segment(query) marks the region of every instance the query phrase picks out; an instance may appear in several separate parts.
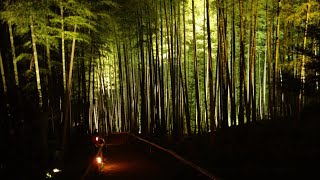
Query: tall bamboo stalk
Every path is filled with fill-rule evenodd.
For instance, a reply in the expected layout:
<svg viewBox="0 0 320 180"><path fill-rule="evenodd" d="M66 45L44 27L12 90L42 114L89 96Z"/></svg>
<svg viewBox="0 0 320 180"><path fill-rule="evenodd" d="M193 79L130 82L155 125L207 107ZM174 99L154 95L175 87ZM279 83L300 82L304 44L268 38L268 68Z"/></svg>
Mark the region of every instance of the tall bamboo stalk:
<svg viewBox="0 0 320 180"><path fill-rule="evenodd" d="M278 104L277 105L278 99L278 79L279 74L278 70L279 68L280 44L280 12L281 0L278 0L277 17L276 34L276 44L275 61L274 78L274 90L273 94L274 106L274 114L273 118L275 119L277 118Z"/></svg>
<svg viewBox="0 0 320 180"><path fill-rule="evenodd" d="M35 36L34 27L33 17L31 15L30 18L30 23L31 35L32 41L33 55L35 66L37 87L39 102L39 106L40 110L42 109L43 105L42 94L41 85L40 72L38 62L38 58L36 44L36 40Z"/></svg>
<svg viewBox="0 0 320 180"><path fill-rule="evenodd" d="M65 45L64 40L65 42L64 26L64 10L62 0L61 0L60 4L60 8L61 24L61 44L62 60L63 76L63 80L64 94L66 94L67 81L66 80L66 71L65 54Z"/></svg>
<svg viewBox="0 0 320 180"><path fill-rule="evenodd" d="M10 42L12 55L13 61L14 72L15 82L16 86L19 86L19 79L17 66L16 55L14 41L12 26L12 23L10 21L8 22L9 30Z"/></svg>
<svg viewBox="0 0 320 180"><path fill-rule="evenodd" d="M310 5L310 0L308 0L308 3L306 9L307 7L307 11L305 23L305 28L303 40L303 51L304 51L302 56L301 65L301 72L300 76L301 82L300 95L299 97L300 101L304 92L305 80L306 76L305 71L305 53L307 41L308 24L309 20L310 9L311 3Z"/></svg>
<svg viewBox="0 0 320 180"><path fill-rule="evenodd" d="M196 93L197 115L198 133L201 133L201 112L199 88L198 72L197 55L196 37L195 20L195 9L194 0L192 0L192 15L193 33L193 49L194 67L194 71L195 69L194 75L195 85Z"/></svg>
<svg viewBox="0 0 320 180"><path fill-rule="evenodd" d="M212 55L211 40L210 21L210 13L209 4L209 0L206 0L206 4L207 20L207 24L208 48L208 55L209 73L209 85L210 103L210 129L212 134L214 133L215 129L215 109L214 92L213 85L214 87L213 80L213 74L212 59Z"/></svg>

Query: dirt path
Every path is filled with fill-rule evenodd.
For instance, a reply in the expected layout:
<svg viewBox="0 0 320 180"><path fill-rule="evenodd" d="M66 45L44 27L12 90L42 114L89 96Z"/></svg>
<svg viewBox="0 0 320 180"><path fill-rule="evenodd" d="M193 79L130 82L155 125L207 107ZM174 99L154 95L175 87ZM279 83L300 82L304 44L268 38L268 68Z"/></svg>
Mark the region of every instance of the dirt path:
<svg viewBox="0 0 320 180"><path fill-rule="evenodd" d="M174 179L211 179L204 176L200 173L192 168L182 163L166 153L155 149L151 149L143 143L136 140L133 140L127 136L123 135L115 135L108 138L107 141L107 149L105 153L106 162L105 163L102 174L98 176L92 172L88 175L86 179L127 179L125 180L134 179L153 179L151 180L160 179L167 179L165 180Z"/></svg>

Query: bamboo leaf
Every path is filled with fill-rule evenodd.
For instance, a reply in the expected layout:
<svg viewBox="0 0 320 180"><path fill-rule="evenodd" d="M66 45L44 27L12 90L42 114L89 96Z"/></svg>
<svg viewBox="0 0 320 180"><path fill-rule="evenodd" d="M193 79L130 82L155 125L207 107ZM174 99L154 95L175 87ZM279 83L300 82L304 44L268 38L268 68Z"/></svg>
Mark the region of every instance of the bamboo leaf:
<svg viewBox="0 0 320 180"><path fill-rule="evenodd" d="M28 53L23 53L19 54L16 58L16 61L19 62L23 60L30 60L32 58L32 54Z"/></svg>

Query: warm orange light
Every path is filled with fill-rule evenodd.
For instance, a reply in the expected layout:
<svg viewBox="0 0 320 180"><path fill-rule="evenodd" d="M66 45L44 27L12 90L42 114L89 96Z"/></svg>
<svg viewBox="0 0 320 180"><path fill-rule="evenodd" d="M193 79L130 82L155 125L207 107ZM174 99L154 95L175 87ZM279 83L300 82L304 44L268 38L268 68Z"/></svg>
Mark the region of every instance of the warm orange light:
<svg viewBox="0 0 320 180"><path fill-rule="evenodd" d="M98 137L96 137L96 141L98 141Z"/></svg>
<svg viewBox="0 0 320 180"><path fill-rule="evenodd" d="M102 158L101 157L97 157L96 160L98 164L101 164L102 160Z"/></svg>

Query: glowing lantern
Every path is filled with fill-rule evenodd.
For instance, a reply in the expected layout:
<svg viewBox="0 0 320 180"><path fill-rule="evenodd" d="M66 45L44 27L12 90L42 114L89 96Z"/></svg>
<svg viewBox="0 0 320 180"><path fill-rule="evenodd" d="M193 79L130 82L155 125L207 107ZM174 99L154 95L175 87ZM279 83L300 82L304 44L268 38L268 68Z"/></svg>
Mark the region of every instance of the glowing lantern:
<svg viewBox="0 0 320 180"><path fill-rule="evenodd" d="M96 160L98 164L101 164L102 160L102 158L101 157L97 157Z"/></svg>

